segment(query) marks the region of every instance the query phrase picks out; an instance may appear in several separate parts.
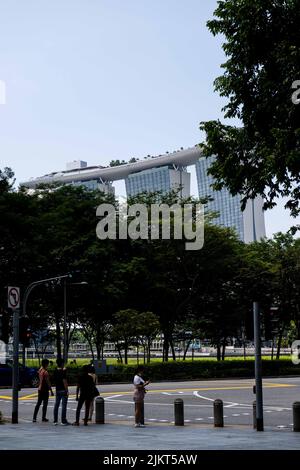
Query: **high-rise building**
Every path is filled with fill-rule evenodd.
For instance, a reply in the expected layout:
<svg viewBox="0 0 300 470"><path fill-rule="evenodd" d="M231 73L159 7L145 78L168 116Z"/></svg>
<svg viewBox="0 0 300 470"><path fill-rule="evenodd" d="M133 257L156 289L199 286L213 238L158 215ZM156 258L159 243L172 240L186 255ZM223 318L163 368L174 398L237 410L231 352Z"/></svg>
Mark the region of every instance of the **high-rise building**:
<svg viewBox="0 0 300 470"><path fill-rule="evenodd" d="M30 190L38 188L40 184L59 185L65 184L82 185L91 189L98 189L110 193L114 192L114 188L112 185L113 181L126 180L127 195L134 195L144 191L161 191L166 192L181 187L181 194L184 198L190 195L190 174L186 171L186 167L194 164L202 156L200 147L197 145L191 148L183 149L157 156L148 156L147 158L121 165L104 167L99 165L95 166L87 166L86 162L79 160L67 164L67 170L55 172L40 177L32 178L20 184Z"/></svg>
<svg viewBox="0 0 300 470"><path fill-rule="evenodd" d="M143 170L138 172L129 174L125 180L126 190L127 196L134 196L142 192L153 192L157 191L168 192L174 189L181 188L180 194L182 197L186 197L190 196L190 175L184 167L175 167L175 165L169 165L160 167Z"/></svg>
<svg viewBox="0 0 300 470"><path fill-rule="evenodd" d="M212 221L217 225L234 228L240 239L246 243L265 237L265 230L264 213L262 209L263 202L260 197L248 202L244 211L241 211L240 195L232 196L229 191L225 188L219 191L213 190L212 185L214 181L213 177L207 174L207 170L211 166L214 157L207 158L203 157L195 164L197 178L199 198L203 198L209 196L214 199L207 202L206 210L212 212L217 212L218 216Z"/></svg>

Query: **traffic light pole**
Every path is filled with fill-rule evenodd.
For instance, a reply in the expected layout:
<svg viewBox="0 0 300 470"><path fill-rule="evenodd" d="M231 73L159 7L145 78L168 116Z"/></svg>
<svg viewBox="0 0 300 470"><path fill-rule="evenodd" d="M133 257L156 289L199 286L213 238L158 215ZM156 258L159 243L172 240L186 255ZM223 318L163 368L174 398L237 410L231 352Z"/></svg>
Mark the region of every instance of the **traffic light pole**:
<svg viewBox="0 0 300 470"><path fill-rule="evenodd" d="M17 308L13 313L13 365L12 396L12 423L17 425L18 421L18 402L19 380L19 311Z"/></svg>

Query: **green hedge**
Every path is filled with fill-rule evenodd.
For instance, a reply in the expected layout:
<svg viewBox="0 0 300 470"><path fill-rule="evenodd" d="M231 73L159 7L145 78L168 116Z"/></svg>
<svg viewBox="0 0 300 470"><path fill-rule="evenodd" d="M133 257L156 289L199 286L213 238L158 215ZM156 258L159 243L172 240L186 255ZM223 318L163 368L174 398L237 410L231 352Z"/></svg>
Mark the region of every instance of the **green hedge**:
<svg viewBox="0 0 300 470"><path fill-rule="evenodd" d="M218 378L254 378L254 359L241 360L233 359L235 360L228 359L224 361L208 360L204 360L198 361L187 361L152 363L146 366L145 375L152 381L177 380L196 380ZM300 375L300 366L293 365L290 359L283 359L279 360L262 360L262 366L263 376L268 377L273 376ZM129 365L119 365L114 367L114 374L102 374L99 378L99 383L120 382L131 382L137 366ZM72 366L68 368L68 377L70 385L76 385L78 374L81 368ZM50 368L50 378L52 374L52 370Z"/></svg>
<svg viewBox="0 0 300 470"><path fill-rule="evenodd" d="M254 360L231 360L219 361L211 361L211 360L175 362L155 363L147 365L146 370L146 374L149 379L153 381L160 380L198 380L212 378L228 378L239 377L243 378L254 377ZM262 371L264 376L300 375L300 366L296 366L289 360L264 360L262 363ZM134 366L115 366L115 376L123 376L125 380L131 380L136 368Z"/></svg>

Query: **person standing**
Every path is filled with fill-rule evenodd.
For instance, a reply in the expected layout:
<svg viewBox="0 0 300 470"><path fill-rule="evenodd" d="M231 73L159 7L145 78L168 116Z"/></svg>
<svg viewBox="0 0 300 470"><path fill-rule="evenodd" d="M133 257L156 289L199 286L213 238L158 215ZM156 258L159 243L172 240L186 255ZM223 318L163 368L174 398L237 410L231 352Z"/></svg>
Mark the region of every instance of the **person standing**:
<svg viewBox="0 0 300 470"><path fill-rule="evenodd" d="M139 366L134 377L133 383L134 387L134 392L133 399L135 403L135 427L144 427L144 424L141 423L142 419L142 410L144 402L145 392L145 386L151 382L143 380L144 370L144 366Z"/></svg>
<svg viewBox="0 0 300 470"><path fill-rule="evenodd" d="M63 367L64 363L62 359L58 358L56 362L58 366L54 372L54 381L56 388L56 397L54 409L54 425L58 425L58 414L60 403L62 401L61 420L61 425L67 425L71 424L67 420L66 416L67 410L68 394L68 390L67 373L66 368Z"/></svg>
<svg viewBox="0 0 300 470"><path fill-rule="evenodd" d="M42 422L46 422L50 421L46 418L49 395L49 390L52 396L54 395L52 390L48 372L49 360L44 358L42 361L42 365L38 372L39 377L38 396L38 400L34 410L33 420L34 424L36 421L38 412L41 405L43 402L42 413Z"/></svg>
<svg viewBox="0 0 300 470"><path fill-rule="evenodd" d="M82 371L79 377L78 382L76 393L76 401L78 401L76 412L76 419L73 425L75 426L79 426L80 414L81 409L84 403L85 405L85 412L84 425L87 426L88 422L89 414L91 403L95 395L95 387L94 382L92 377L89 373L89 366L85 364L82 368Z"/></svg>
<svg viewBox="0 0 300 470"><path fill-rule="evenodd" d="M93 382L95 387L94 389L96 392L97 378L97 377L94 365L91 364L89 367L89 375L93 378ZM94 402L96 397L94 392L94 396L91 402L89 413L88 421L92 421L92 417L94 409Z"/></svg>

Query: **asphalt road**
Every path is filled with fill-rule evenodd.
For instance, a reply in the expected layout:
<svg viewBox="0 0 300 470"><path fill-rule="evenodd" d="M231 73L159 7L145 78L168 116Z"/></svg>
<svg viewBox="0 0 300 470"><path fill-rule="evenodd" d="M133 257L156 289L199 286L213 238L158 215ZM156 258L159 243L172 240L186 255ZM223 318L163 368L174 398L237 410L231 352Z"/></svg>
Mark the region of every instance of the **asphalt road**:
<svg viewBox="0 0 300 470"><path fill-rule="evenodd" d="M241 425L252 426L252 419L253 413L252 404L255 397L253 390L254 381L247 379L236 380L227 380L153 383L149 385L145 400L145 422L149 424L154 423L172 423L174 419L174 400L181 397L184 401L185 422L193 424L213 424L213 401L218 398L223 400L224 406L224 420L227 425ZM292 428L292 402L300 400L300 378L275 378L263 380L264 410L264 420L265 426L282 429ZM98 387L105 401L106 422L123 421L133 421L134 407L132 399L133 388L131 384L105 384ZM19 422L31 422L37 394L37 390L26 388L19 393ZM0 389L0 410L8 419L11 415L11 390ZM75 388L70 386L70 395L68 403L68 420L73 423L75 416L76 404L74 392ZM50 398L48 408L48 418L53 422L53 414L54 398ZM41 409L37 420L41 422Z"/></svg>

